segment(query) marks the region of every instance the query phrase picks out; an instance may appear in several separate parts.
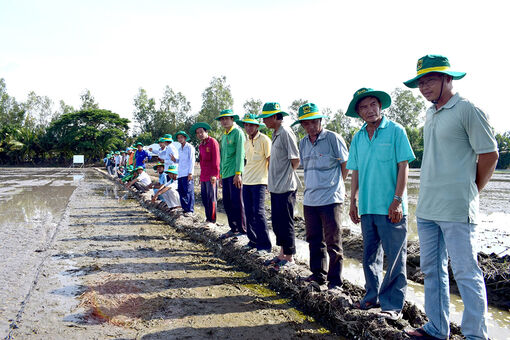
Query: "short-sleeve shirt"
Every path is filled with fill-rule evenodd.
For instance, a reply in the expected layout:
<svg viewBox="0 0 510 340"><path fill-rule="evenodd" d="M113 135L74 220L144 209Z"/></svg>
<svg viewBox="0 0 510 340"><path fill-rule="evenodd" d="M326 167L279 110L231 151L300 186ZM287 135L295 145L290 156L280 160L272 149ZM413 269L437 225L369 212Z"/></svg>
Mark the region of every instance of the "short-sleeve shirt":
<svg viewBox="0 0 510 340"><path fill-rule="evenodd" d="M243 184L248 185L256 185L260 184L267 185L268 181L268 163L267 159L271 154L271 140L264 134L258 132L253 139L247 138L245 142L245 150L246 162L243 175Z"/></svg>
<svg viewBox="0 0 510 340"><path fill-rule="evenodd" d="M142 184L147 186L147 185L151 184L151 180L149 175L144 171L142 173L137 176L138 181Z"/></svg>
<svg viewBox="0 0 510 340"><path fill-rule="evenodd" d="M212 176L219 177L220 161L219 143L214 138L209 136L206 140L202 141L199 147L199 153L201 173L200 174L200 181L205 182L210 181Z"/></svg>
<svg viewBox="0 0 510 340"><path fill-rule="evenodd" d="M170 143L170 144L166 146L165 151L164 158L165 170L167 170L170 165L178 164L175 162L171 159L172 154L177 160L179 158L179 154L176 148L173 144L174 143Z"/></svg>
<svg viewBox="0 0 510 340"><path fill-rule="evenodd" d="M420 179L420 191L416 214L417 217L430 220L441 221L477 223L479 200L479 196L476 183L477 161L477 155L497 151L497 143L486 116L483 112L467 100L456 94L437 111L434 105L427 110L424 131L424 151Z"/></svg>
<svg viewBox="0 0 510 340"><path fill-rule="evenodd" d="M190 143L186 142L183 147L182 144L178 150L179 156L177 160L178 162L178 178L186 177L190 174L194 174L195 156L195 149Z"/></svg>
<svg viewBox="0 0 510 340"><path fill-rule="evenodd" d="M159 174L159 184L164 185L167 183L167 173L166 175L163 171L163 173Z"/></svg>
<svg viewBox="0 0 510 340"><path fill-rule="evenodd" d="M297 190L298 178L294 169L292 168L291 159L299 159L299 153L295 135L291 128L283 125L273 133L272 137L271 156L269 164L268 189L270 193L283 193Z"/></svg>
<svg viewBox="0 0 510 340"><path fill-rule="evenodd" d="M360 215L370 214L387 215L389 207L394 199L398 174L398 163L405 161L412 162L415 158L405 130L401 125L390 120L383 116L381 123L370 140L365 123L355 135L351 143L347 165L348 170L358 170L358 183L359 187L358 204L358 210ZM404 215L408 215L407 190L404 190L402 198L402 209Z"/></svg>
<svg viewBox="0 0 510 340"><path fill-rule="evenodd" d="M137 150L135 153L135 167L141 166L144 168L145 168L145 164L143 161L147 158L151 159L149 153L145 150L141 149L143 150L139 151Z"/></svg>
<svg viewBox="0 0 510 340"><path fill-rule="evenodd" d="M349 154L344 139L338 134L323 128L313 144L308 135L301 140L299 145L300 155L300 160L304 170L304 182L305 188L304 193L303 204L309 206L322 206L337 203L341 203L344 201L345 191L341 168L341 164L347 161Z"/></svg>
<svg viewBox="0 0 510 340"><path fill-rule="evenodd" d="M244 164L245 154L244 145L245 139L244 132L234 125L230 130L222 135L220 143L220 152L221 156L220 165L221 178L228 178L238 174L242 174L244 169Z"/></svg>

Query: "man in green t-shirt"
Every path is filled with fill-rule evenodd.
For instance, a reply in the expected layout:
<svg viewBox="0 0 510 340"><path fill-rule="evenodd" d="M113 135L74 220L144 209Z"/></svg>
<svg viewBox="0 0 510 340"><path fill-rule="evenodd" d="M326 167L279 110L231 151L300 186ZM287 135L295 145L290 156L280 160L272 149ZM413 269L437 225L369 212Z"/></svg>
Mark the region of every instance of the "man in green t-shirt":
<svg viewBox="0 0 510 340"><path fill-rule="evenodd" d="M243 203L242 192L242 175L244 168L245 149L244 148L245 137L243 131L233 123L240 118L228 109L222 111L216 119L219 121L224 131L220 141L220 175L222 183L223 203L231 230L220 237L223 239L240 236L246 233L246 222Z"/></svg>

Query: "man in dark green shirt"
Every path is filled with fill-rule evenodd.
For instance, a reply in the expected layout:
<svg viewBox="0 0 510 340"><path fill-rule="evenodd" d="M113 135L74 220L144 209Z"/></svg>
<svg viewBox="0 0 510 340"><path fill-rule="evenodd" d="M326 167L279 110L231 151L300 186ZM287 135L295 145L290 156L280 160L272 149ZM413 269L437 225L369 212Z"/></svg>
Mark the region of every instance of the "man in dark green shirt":
<svg viewBox="0 0 510 340"><path fill-rule="evenodd" d="M240 118L230 110L223 110L217 118L215 119L219 121L224 131L220 141L220 153L221 157L220 164L220 175L222 182L223 203L231 230L220 237L223 239L246 234L246 220L244 210L242 195L242 173L244 169L244 162L245 154L244 145L245 139L244 132L233 123Z"/></svg>

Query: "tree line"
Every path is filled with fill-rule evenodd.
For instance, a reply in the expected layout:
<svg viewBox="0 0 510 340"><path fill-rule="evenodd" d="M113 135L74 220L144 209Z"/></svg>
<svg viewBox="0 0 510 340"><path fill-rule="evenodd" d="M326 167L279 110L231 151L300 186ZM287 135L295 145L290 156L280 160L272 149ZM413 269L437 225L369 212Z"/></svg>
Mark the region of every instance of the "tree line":
<svg viewBox="0 0 510 340"><path fill-rule="evenodd" d="M233 107L234 101L230 87L225 76L213 77L202 93L202 104L199 112L192 112L191 105L184 94L173 89L168 85L164 88L162 96L158 99L149 95L145 89L140 87L133 100L133 125L130 130L130 121L111 111L101 108L88 89L80 95L81 105L76 109L61 100L56 104L46 96L39 96L33 91L29 93L25 102L20 102L8 94L5 80L0 78L0 164L64 165L68 163L73 154L84 154L88 162L97 162L109 151L122 149L138 141L147 144L155 143L160 136L181 130L188 131L192 124L198 121L208 122L213 127L209 134L218 139L222 134L221 128L215 118L221 110ZM408 89L396 88L391 94L392 106L383 112L389 118L404 125L417 159L411 163L411 167L420 167L423 153L423 127L426 104L421 96L416 96ZM324 120L326 128L341 134L349 145L354 135L362 126L362 120L347 117L342 109L335 110L324 106L321 112L328 118ZM501 156L497 168L508 168L510 164L510 131L496 135ZM250 98L243 103L243 112L238 112L239 117L246 113L261 114L263 103L261 99ZM309 100L300 98L293 101L286 110L293 120L297 119L298 108ZM299 138L304 137L304 131L297 125L294 130ZM193 144L198 145L195 136L191 136ZM271 131L263 128L263 132L271 136Z"/></svg>

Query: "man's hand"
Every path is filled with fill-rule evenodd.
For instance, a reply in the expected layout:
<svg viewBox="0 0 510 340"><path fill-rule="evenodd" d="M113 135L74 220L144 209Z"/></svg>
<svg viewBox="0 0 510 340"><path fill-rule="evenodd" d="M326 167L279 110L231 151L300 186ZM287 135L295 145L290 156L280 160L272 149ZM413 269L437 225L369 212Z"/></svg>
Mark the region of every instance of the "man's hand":
<svg viewBox="0 0 510 340"><path fill-rule="evenodd" d="M153 195L151 199L151 202L154 203L155 203L157 196Z"/></svg>
<svg viewBox="0 0 510 340"><path fill-rule="evenodd" d="M193 179L193 175L192 174L188 174L188 181L192 181Z"/></svg>
<svg viewBox="0 0 510 340"><path fill-rule="evenodd" d="M211 184L214 185L215 185L215 184L217 180L218 179L214 176L211 176L210 179Z"/></svg>
<svg viewBox="0 0 510 340"><path fill-rule="evenodd" d="M233 183L238 189L241 189L242 185L242 179L240 174L237 174L234 176Z"/></svg>
<svg viewBox="0 0 510 340"><path fill-rule="evenodd" d="M172 153L170 156L172 161L175 162L176 162L176 159Z"/></svg>
<svg viewBox="0 0 510 340"><path fill-rule="evenodd" d="M391 204L388 211L388 216L392 223L396 223L400 222L403 216L403 212L401 202L397 201L399 200L394 199Z"/></svg>
<svg viewBox="0 0 510 340"><path fill-rule="evenodd" d="M357 202L355 201L351 201L349 215L353 223L357 224L361 221L359 215L358 216L358 211Z"/></svg>

